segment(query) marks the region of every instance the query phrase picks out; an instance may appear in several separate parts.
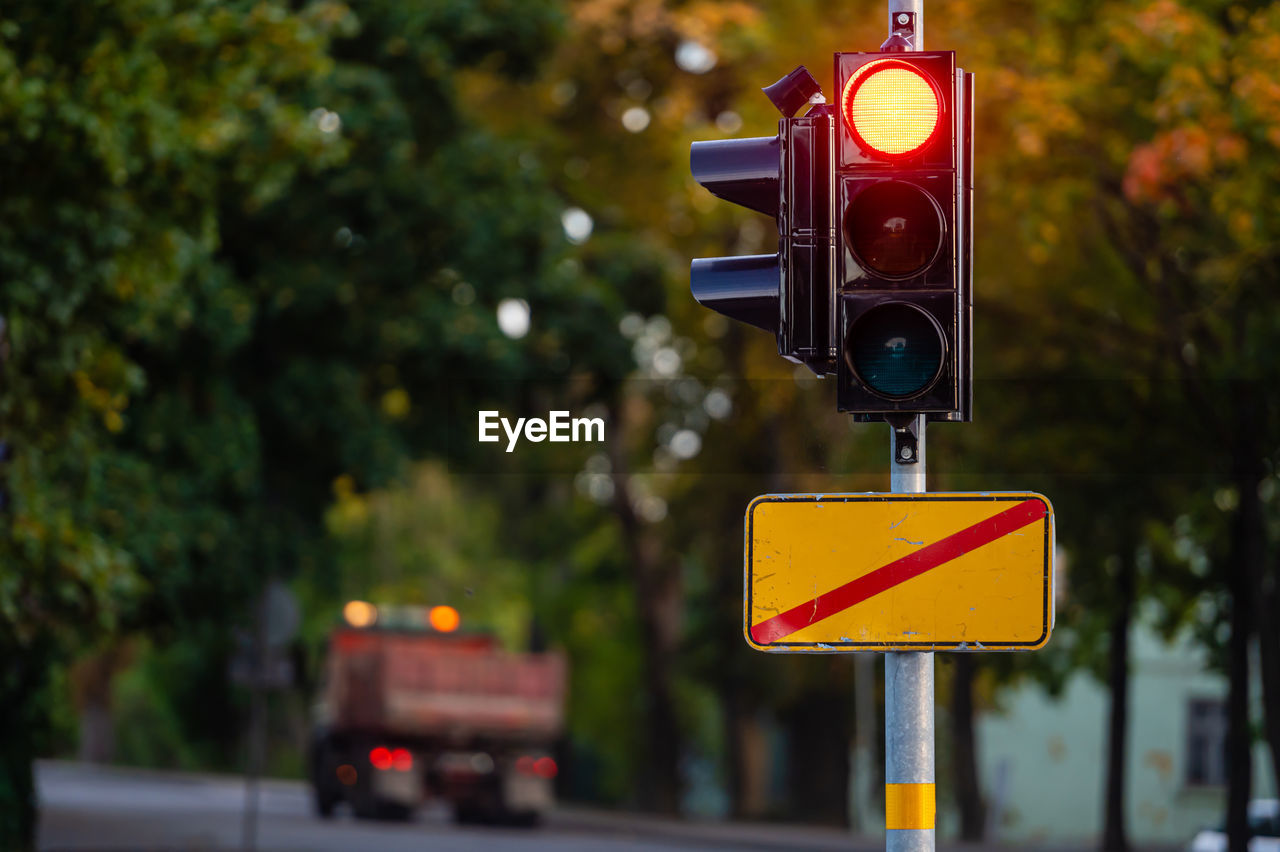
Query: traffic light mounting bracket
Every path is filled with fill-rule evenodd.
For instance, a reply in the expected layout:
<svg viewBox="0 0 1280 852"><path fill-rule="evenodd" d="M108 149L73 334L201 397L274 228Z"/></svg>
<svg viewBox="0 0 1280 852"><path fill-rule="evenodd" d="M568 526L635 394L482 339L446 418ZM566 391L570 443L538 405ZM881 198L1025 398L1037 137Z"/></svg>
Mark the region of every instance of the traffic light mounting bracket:
<svg viewBox="0 0 1280 852"><path fill-rule="evenodd" d="M920 433L924 426L921 417L914 413L902 413L898 414L887 414L883 417L893 430L893 462L900 465L913 465L918 463L920 455L919 450Z"/></svg>

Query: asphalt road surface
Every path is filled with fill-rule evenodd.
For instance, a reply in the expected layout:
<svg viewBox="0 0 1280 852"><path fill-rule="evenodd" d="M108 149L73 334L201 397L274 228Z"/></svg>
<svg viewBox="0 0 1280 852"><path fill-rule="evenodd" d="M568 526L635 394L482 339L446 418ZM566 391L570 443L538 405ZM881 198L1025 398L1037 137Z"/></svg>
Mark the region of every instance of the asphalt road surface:
<svg viewBox="0 0 1280 852"><path fill-rule="evenodd" d="M269 780L260 785L256 849L273 852L343 850L379 852L466 852L470 850L529 852L658 852L662 850L882 850L881 840L859 842L840 830L778 826L691 823L570 809L558 810L541 828L529 829L454 826L443 809L424 809L409 824L356 821L343 811L333 820L322 820L312 814L308 792L303 783ZM41 762L36 771L42 811L37 844L41 850L92 850L96 852L194 852L242 849L245 786L240 778L111 768L60 762Z"/></svg>

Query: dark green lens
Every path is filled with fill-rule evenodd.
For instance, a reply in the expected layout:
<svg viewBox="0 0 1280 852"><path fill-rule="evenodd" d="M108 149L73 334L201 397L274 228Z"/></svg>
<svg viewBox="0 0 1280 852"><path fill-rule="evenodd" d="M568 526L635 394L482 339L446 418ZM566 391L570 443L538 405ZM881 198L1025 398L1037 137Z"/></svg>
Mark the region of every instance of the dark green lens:
<svg viewBox="0 0 1280 852"><path fill-rule="evenodd" d="M848 332L845 349L845 356L851 368L860 381L873 392L892 399L907 399L922 393L932 385L941 371L944 355L944 346L940 329L934 320L922 310L907 303L891 302L874 307L855 320Z"/></svg>
<svg viewBox="0 0 1280 852"><path fill-rule="evenodd" d="M926 269L937 256L942 242L943 228L938 208L925 192L915 185L897 181L886 181L871 186L857 195L849 205L844 218L845 239L855 256L862 265L873 272L887 277L900 278L912 276Z"/></svg>

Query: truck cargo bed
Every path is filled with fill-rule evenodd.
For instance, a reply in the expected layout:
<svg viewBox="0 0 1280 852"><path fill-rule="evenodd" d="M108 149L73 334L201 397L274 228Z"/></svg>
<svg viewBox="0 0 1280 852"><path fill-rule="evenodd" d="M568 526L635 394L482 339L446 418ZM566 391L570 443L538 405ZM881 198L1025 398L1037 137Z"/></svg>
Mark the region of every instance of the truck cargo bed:
<svg viewBox="0 0 1280 852"><path fill-rule="evenodd" d="M345 729L364 729L407 736L435 736L459 742L475 738L537 740L555 738L562 726L566 671L564 658L557 653L509 654L496 649L488 637L443 637L438 635L344 630L335 633L331 646L327 699L334 727Z"/></svg>

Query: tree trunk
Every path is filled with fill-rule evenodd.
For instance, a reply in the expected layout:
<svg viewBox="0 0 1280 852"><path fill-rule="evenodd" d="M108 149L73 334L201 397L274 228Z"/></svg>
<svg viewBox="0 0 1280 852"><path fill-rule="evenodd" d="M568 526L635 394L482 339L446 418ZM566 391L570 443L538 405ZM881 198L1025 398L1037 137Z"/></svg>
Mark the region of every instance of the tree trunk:
<svg viewBox="0 0 1280 852"><path fill-rule="evenodd" d="M12 738L21 741L10 743L0 757L0 848L18 850L34 849L37 816L37 804L33 771L34 753L26 742L26 737Z"/></svg>
<svg viewBox="0 0 1280 852"><path fill-rule="evenodd" d="M830 672L826 688L808 691L782 713L787 733L787 780L789 804L788 817L808 824L847 825L849 762L848 742L852 732L853 711L851 690L846 680L847 668L832 664L832 657L821 662Z"/></svg>
<svg viewBox="0 0 1280 852"><path fill-rule="evenodd" d="M634 582L641 634L644 685L645 691L644 747L638 795L640 807L668 815L678 813L681 794L680 762L681 738L673 691L674 665L680 635L683 597L678 566L663 561L661 540L643 522L637 514L631 493L622 406L615 403L610 412L617 438L611 445L614 491L613 507L618 518Z"/></svg>
<svg viewBox="0 0 1280 852"><path fill-rule="evenodd" d="M645 809L667 814L678 814L682 788L679 767L681 736L672 687L676 638L666 625L673 611L679 607L679 596L673 592L670 583L663 583L654 588L638 592L641 602L642 639L647 649L644 655L644 675L646 691L646 763L649 769L647 789L642 792L641 804Z"/></svg>
<svg viewBox="0 0 1280 852"><path fill-rule="evenodd" d="M1257 485L1261 478L1260 454L1256 451L1253 430L1257 427L1252 416L1240 417L1240 433L1235 442L1235 482L1239 503L1234 520L1227 581L1230 598L1230 636L1228 648L1228 670L1229 682L1227 756L1228 772L1227 831L1229 852L1248 852L1247 804L1250 796L1252 776L1251 736L1249 720L1249 671L1248 648L1252 630L1252 607L1260 590L1257 583L1262 553L1262 530ZM1246 403L1246 415L1251 407Z"/></svg>
<svg viewBox="0 0 1280 852"><path fill-rule="evenodd" d="M735 806L738 819L759 820L768 817L771 808L770 793L773 763L769 739L760 714L739 715L737 727L732 733L738 744L738 758L742 773L737 780L738 796Z"/></svg>
<svg viewBox="0 0 1280 852"><path fill-rule="evenodd" d="M1109 685L1111 701L1108 737L1108 755L1103 837L1101 849L1105 852L1126 852L1129 847L1125 820L1129 658L1129 633L1136 586L1135 568L1130 553L1119 561L1117 581L1118 603L1112 620L1109 655Z"/></svg>
<svg viewBox="0 0 1280 852"><path fill-rule="evenodd" d="M1229 566L1231 599L1230 610L1230 636L1228 652L1228 667L1229 687L1227 753L1228 775L1227 828L1229 852L1247 852L1248 837L1247 822L1247 804L1250 793L1251 763L1248 706L1248 642L1249 628L1247 586L1243 581L1244 572L1239 562Z"/></svg>
<svg viewBox="0 0 1280 852"><path fill-rule="evenodd" d="M759 424L748 436L737 432L719 452L729 451L736 476L715 487L717 496L706 504L708 521L715 525L708 557L713 564L713 610L705 615L713 625L716 662L706 676L719 693L725 725L724 766L733 819L766 819L772 805L769 797L773 768L761 713L770 703L759 688L760 656L748 649L742 639L743 593L741 529L744 507L757 493L787 491L779 453L781 440L777 413L762 409L757 383L745 382L734 389L734 410L741 423ZM746 343L742 329L734 323L721 342L726 374L744 375L750 372L745 355ZM761 477L766 484L762 489L756 486Z"/></svg>
<svg viewBox="0 0 1280 852"><path fill-rule="evenodd" d="M741 701L739 691L730 686L721 691L720 696L721 717L725 740L725 768L730 817L736 820L743 818L745 751L739 730L742 714L740 709Z"/></svg>
<svg viewBox="0 0 1280 852"><path fill-rule="evenodd" d="M951 696L951 711L954 781L960 816L960 839L966 841L980 841L984 839L985 827L985 804L982 798L978 772L973 693L976 666L974 658L968 654L955 654L954 677Z"/></svg>
<svg viewBox="0 0 1280 852"><path fill-rule="evenodd" d="M1273 561L1269 564L1259 565L1261 586L1254 598L1257 604L1255 616L1259 648L1263 705L1264 731L1270 753L1274 789L1280 789L1280 624L1274 615L1280 612L1280 565ZM1257 499L1256 489L1252 496ZM1257 516L1261 518L1260 508Z"/></svg>
<svg viewBox="0 0 1280 852"><path fill-rule="evenodd" d="M853 654L855 711L854 736L851 751L851 769L849 781L850 823L853 830L867 834L876 821L874 817L872 767L881 765L873 753L878 740L877 724L883 713L877 713L877 703L875 691L875 659L869 654Z"/></svg>
<svg viewBox="0 0 1280 852"><path fill-rule="evenodd" d="M0 671L0 731L6 732L4 748L0 748L0 850L34 850L37 821L37 801L34 773L34 762L38 747L48 729L47 708L42 705L42 693L51 657L43 643L34 647L5 642L3 657L8 662Z"/></svg>
<svg viewBox="0 0 1280 852"><path fill-rule="evenodd" d="M73 701L79 714L79 741L77 758L83 762L107 764L115 757L114 722L112 690L116 674L129 663L132 657L131 645L123 640L111 638L104 645L83 655L71 668L69 676Z"/></svg>

